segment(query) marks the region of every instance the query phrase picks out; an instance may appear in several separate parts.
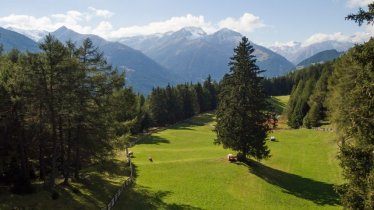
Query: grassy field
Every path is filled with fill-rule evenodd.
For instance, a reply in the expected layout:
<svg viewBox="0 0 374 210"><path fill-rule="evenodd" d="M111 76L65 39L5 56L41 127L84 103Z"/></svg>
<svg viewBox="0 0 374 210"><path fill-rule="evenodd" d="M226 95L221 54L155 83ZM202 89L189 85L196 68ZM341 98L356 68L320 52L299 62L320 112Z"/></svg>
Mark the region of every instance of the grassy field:
<svg viewBox="0 0 374 210"><path fill-rule="evenodd" d="M33 183L37 192L30 195L23 195L9 194L9 192L0 192L0 210L8 210L16 208L21 210L60 210L67 210L98 209L106 206L114 194L119 188L128 176L129 172L129 167L125 167L124 153L118 153L118 155L111 160L105 161L100 164L94 165L91 166L82 171L82 180L79 182L73 182L71 187L64 187L60 185L56 188L60 195L60 197L56 200L52 200L50 192L43 190L42 183L38 182Z"/></svg>
<svg viewBox="0 0 374 210"><path fill-rule="evenodd" d="M285 96L280 96L272 97L270 98L270 102L276 112L281 114L284 110L286 107L287 103L289 99L289 95Z"/></svg>
<svg viewBox="0 0 374 210"><path fill-rule="evenodd" d="M213 114L204 114L181 124L176 125L166 130L148 137L131 149L134 153L134 161L136 168L136 185L122 195L120 201L116 205L116 209L272 209L341 209L337 196L333 189L333 185L341 182L340 171L336 157L337 148L334 139L333 133L302 129L298 130L280 129L271 134L278 139L274 142L268 142L272 157L265 161L259 162L252 161L246 164L240 163L229 163L225 157L230 151L213 144L214 135L213 128ZM287 100L286 98L279 100L280 104ZM148 157L152 157L153 162L148 161Z"/></svg>

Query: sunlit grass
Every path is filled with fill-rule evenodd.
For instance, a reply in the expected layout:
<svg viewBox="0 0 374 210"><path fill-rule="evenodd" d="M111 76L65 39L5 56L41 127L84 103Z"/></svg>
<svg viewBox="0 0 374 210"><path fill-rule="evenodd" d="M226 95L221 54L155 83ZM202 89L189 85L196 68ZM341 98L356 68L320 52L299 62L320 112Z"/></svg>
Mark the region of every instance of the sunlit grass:
<svg viewBox="0 0 374 210"><path fill-rule="evenodd" d="M148 137L133 148L135 157L132 161L136 164L137 177L136 185L130 190L125 192L116 206L117 209L341 209L338 197L333 189L333 185L341 183L340 170L336 157L337 150L333 133L321 132L304 129L296 130L280 129L271 134L275 136L277 140L268 142L272 157L260 163L251 160L248 164L236 163L229 163L226 159L226 155L232 152L212 143L216 135L212 130L213 114L205 114L161 132ZM148 161L148 157L152 157L153 162Z"/></svg>

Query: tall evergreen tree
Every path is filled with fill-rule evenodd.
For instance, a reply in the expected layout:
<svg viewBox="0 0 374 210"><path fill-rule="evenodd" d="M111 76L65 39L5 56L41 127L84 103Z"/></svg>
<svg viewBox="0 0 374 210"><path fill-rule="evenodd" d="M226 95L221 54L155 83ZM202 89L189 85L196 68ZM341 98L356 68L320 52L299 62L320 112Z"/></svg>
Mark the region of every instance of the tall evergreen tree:
<svg viewBox="0 0 374 210"><path fill-rule="evenodd" d="M374 39L372 38L367 43L356 46L347 53L336 65L331 79L329 84L331 89L330 98L330 103L331 117L338 129L339 139L341 143L339 156L343 170L343 174L346 179L347 183L340 187L340 192L342 199L342 204L349 209L374 209L374 111L374 87L373 83L374 79ZM355 21L360 25L366 21L368 24L372 24L374 19L374 2L368 5L369 11L359 10L358 14L352 14L346 17L346 19Z"/></svg>
<svg viewBox="0 0 374 210"><path fill-rule="evenodd" d="M341 59L336 64L330 83L331 88L329 109L330 109L332 122L336 125L340 144L340 152L339 157L343 170L343 174L346 179L347 183L340 188L343 205L349 209L374 209L374 119L374 88L373 84L374 78L374 39L363 45L359 45L352 49Z"/></svg>
<svg viewBox="0 0 374 210"><path fill-rule="evenodd" d="M257 67L255 56L253 55L254 49L250 44L247 38L243 36L242 40L234 50L234 55L229 63L230 69L230 73L225 75L221 83L219 97L219 102L217 110L217 123L216 127L217 137L213 143L222 144L224 148L230 148L238 152L238 158L244 161L247 156L251 156L257 159L262 159L268 157L270 152L266 144L266 139L269 128L266 122L268 121L267 109L268 105L262 85L262 79L259 75L262 71Z"/></svg>

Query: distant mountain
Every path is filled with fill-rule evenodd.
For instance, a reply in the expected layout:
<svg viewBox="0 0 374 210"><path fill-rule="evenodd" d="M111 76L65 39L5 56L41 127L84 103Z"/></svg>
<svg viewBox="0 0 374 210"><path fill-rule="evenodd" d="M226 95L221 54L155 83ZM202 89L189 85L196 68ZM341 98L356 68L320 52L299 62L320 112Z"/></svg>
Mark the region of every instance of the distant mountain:
<svg viewBox="0 0 374 210"><path fill-rule="evenodd" d="M214 79L218 80L222 78L224 74L229 72L228 64L231 56L233 55L233 51L243 36L239 33L228 29L223 29L213 34L208 35L201 28L191 27L187 27L175 32L170 32L163 34L158 34L147 36L140 36L121 39L120 42L130 46L141 51L165 67L172 70L186 81L202 81L210 74ZM252 43L255 49L255 54L257 57L259 67L268 71L264 72L266 76L274 76L281 75L296 67L283 57L266 48Z"/></svg>
<svg viewBox="0 0 374 210"><path fill-rule="evenodd" d="M297 65L298 67L300 66L305 67L310 65L324 62L333 60L339 57L344 53L342 52L338 52L338 51L334 49L332 50L328 50L320 52L304 60Z"/></svg>
<svg viewBox="0 0 374 210"><path fill-rule="evenodd" d="M335 49L339 52L344 52L354 46L354 44L349 42L327 41L323 42L313 44L306 46L302 46L301 43L296 42L292 43L287 44L289 45L280 46L276 46L270 47L272 50L282 55L295 64L297 64L306 59L322 51Z"/></svg>
<svg viewBox="0 0 374 210"><path fill-rule="evenodd" d="M9 30L0 27L0 42L3 46L4 51L9 51L15 48L21 51L37 52L40 51L37 43L31 39L19 33Z"/></svg>
<svg viewBox="0 0 374 210"><path fill-rule="evenodd" d="M179 81L179 78L172 73L142 53L118 42L110 42L98 36L94 35L79 34L65 27L62 27L52 33L55 37L64 42L68 40L81 44L85 38L90 38L93 42L95 46L99 47L99 49L103 51L108 60L112 65L117 67L121 70L126 70L126 75L127 83L136 90L142 93L148 93L156 86L165 86L168 84L174 84Z"/></svg>
<svg viewBox="0 0 374 210"><path fill-rule="evenodd" d="M33 40L36 42L38 42L42 40L49 32L42 30L28 30L11 27L8 27L7 29L24 35Z"/></svg>

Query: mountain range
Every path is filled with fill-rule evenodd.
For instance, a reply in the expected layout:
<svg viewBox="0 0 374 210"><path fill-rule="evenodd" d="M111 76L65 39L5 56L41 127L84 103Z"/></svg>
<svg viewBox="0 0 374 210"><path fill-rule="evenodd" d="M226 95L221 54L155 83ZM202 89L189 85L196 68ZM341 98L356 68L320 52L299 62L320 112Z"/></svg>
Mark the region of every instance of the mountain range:
<svg viewBox="0 0 374 210"><path fill-rule="evenodd" d="M318 53L304 60L297 65L298 68L302 68L307 66L315 64L333 60L339 57L344 53L342 52L338 52L337 50L333 49L331 50L326 50Z"/></svg>
<svg viewBox="0 0 374 210"><path fill-rule="evenodd" d="M335 49L339 52L344 52L354 46L354 43L348 42L328 41L324 41L322 42L316 43L308 45L303 45L302 43L298 42L294 42L287 44L289 45L277 46L273 46L269 48L273 50L273 51L283 56L293 63L293 64L297 65L304 60L323 51Z"/></svg>
<svg viewBox="0 0 374 210"><path fill-rule="evenodd" d="M200 28L192 27L187 27L175 32L145 36L139 36L121 39L120 42L143 52L148 56L167 68L189 81L202 81L210 74L214 79L219 80L227 73L229 69L228 64L233 53L233 50L237 45L243 36L239 33L228 29L222 29L212 34L208 34ZM255 49L255 54L257 58L257 63L261 69L266 70L264 75L268 77L279 76L295 68L295 66L282 56L262 46L251 43Z"/></svg>
<svg viewBox="0 0 374 210"><path fill-rule="evenodd" d="M2 44L4 52L5 51L9 51L15 48L21 51L37 52L40 51L40 50L37 43L28 37L16 32L0 27L0 44Z"/></svg>
<svg viewBox="0 0 374 210"><path fill-rule="evenodd" d="M70 40L79 45L86 38L90 38L93 42L105 55L110 63L121 71L126 71L126 83L133 87L136 91L147 94L156 86L164 86L184 82L191 82L202 81L210 74L213 79L220 80L229 70L228 64L233 53L233 50L237 45L243 36L239 33L228 29L222 29L212 34L208 34L200 28L192 27L186 27L174 32L170 32L145 36L139 36L123 38L116 41L108 41L96 35L86 34L81 34L65 27L61 27L55 31L50 33L63 42ZM270 77L282 75L294 69L296 64L307 58L327 49L336 49L339 51L344 51L354 45L350 43L328 42L316 44L305 47L299 43L295 43L294 46L273 47L269 49L251 42L255 50L255 54L257 59L257 63L262 70L266 70L263 76ZM22 51L39 52L38 44L48 32L35 30L27 30L12 28L5 29L0 27L0 43L6 51L16 48Z"/></svg>
<svg viewBox="0 0 374 210"><path fill-rule="evenodd" d="M52 33L56 38L63 42L71 40L79 46L85 38L90 38L94 44L96 46L102 51L107 58L108 62L121 71L125 71L128 84L138 91L143 93L147 93L151 91L153 87L160 86L165 86L168 84L174 84L180 80L177 76L162 66L139 51L118 42L111 42L95 35L87 35L78 33L65 27L62 27Z"/></svg>

